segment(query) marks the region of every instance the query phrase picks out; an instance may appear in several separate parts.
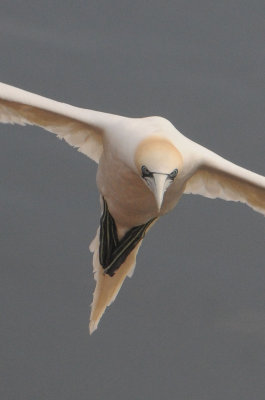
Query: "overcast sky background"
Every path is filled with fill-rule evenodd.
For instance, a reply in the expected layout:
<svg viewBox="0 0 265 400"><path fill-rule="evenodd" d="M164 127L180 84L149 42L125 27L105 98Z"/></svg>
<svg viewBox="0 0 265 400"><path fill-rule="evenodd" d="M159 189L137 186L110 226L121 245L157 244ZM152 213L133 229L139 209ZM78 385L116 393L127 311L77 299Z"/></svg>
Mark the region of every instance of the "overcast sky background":
<svg viewBox="0 0 265 400"><path fill-rule="evenodd" d="M1 308L0 399L47 400L124 399L128 400L165 399L196 400L263 400L265 391L265 308L264 217L243 205L210 200L197 196L185 196L173 212L159 221L148 234L140 251L134 276L126 280L114 304L107 310L96 332L89 337L88 323L94 283L88 246L94 235L99 221L98 193L95 183L96 164L51 134L36 128L0 125L0 299ZM161 115L169 119L185 135L238 164L265 175L264 157L265 143L264 131L265 1L137 1L118 0L76 1L2 1L0 17L0 81L78 106L129 116Z"/></svg>

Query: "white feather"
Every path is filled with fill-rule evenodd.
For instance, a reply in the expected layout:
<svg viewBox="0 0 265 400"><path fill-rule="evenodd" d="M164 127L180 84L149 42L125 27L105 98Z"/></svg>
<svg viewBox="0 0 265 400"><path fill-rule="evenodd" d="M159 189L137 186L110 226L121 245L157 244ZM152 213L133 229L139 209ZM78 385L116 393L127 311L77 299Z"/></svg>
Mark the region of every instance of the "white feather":
<svg viewBox="0 0 265 400"><path fill-rule="evenodd" d="M190 178L188 179L185 190L185 194L198 194L213 199L218 198L230 201L236 201L244 203L248 205L255 210L265 215L265 177L262 176L238 166L230 162L201 146L197 145L197 167Z"/></svg>
<svg viewBox="0 0 265 400"><path fill-rule="evenodd" d="M40 126L66 140L69 144L79 148L79 151L83 153L95 161L98 162L103 150L102 137L104 130L120 117L110 114L75 107L46 98L2 83L0 83L0 122L7 123L24 125L28 124Z"/></svg>

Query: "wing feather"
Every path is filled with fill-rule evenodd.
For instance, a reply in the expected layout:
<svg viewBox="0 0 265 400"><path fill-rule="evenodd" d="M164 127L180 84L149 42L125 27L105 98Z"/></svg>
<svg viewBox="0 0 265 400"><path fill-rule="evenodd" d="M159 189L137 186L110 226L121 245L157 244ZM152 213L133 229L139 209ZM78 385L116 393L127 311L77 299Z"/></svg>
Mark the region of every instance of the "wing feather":
<svg viewBox="0 0 265 400"><path fill-rule="evenodd" d="M112 121L120 117L110 114L75 107L46 98L2 83L0 83L0 122L7 123L24 125L29 124L39 126L57 135L71 145L78 148L80 151L95 161L98 162L103 150L102 137L104 131Z"/></svg>
<svg viewBox="0 0 265 400"><path fill-rule="evenodd" d="M214 153L200 146L200 151L196 154L201 153L201 158L197 168L186 184L185 193L198 194L210 198L218 198L230 201L238 201L246 204L255 210L265 215L265 177L238 166L228 161Z"/></svg>

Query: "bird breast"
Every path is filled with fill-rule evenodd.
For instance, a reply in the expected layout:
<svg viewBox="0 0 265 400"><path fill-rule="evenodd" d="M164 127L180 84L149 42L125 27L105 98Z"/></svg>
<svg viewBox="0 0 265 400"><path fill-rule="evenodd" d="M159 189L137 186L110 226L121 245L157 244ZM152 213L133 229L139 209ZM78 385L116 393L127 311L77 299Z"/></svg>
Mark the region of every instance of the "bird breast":
<svg viewBox="0 0 265 400"><path fill-rule="evenodd" d="M179 196L174 183L165 194L164 200L160 212L158 212L156 202L153 194L138 174L133 171L121 161L117 159L103 155L100 160L97 175L97 184L101 194L107 202L109 210L115 221L117 226L120 230L125 232L132 227L144 224L151 219L163 215L172 209L176 204L181 194Z"/></svg>

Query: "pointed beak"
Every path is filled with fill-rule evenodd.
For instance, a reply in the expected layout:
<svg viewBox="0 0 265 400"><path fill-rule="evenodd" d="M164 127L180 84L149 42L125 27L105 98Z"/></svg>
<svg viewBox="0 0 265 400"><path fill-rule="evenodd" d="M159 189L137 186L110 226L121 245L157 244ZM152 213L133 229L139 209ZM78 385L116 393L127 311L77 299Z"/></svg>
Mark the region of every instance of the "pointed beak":
<svg viewBox="0 0 265 400"><path fill-rule="evenodd" d="M153 177L154 181L154 184L153 191L156 201L159 212L160 211L163 201L166 185L167 176L166 174L162 174L154 173Z"/></svg>

